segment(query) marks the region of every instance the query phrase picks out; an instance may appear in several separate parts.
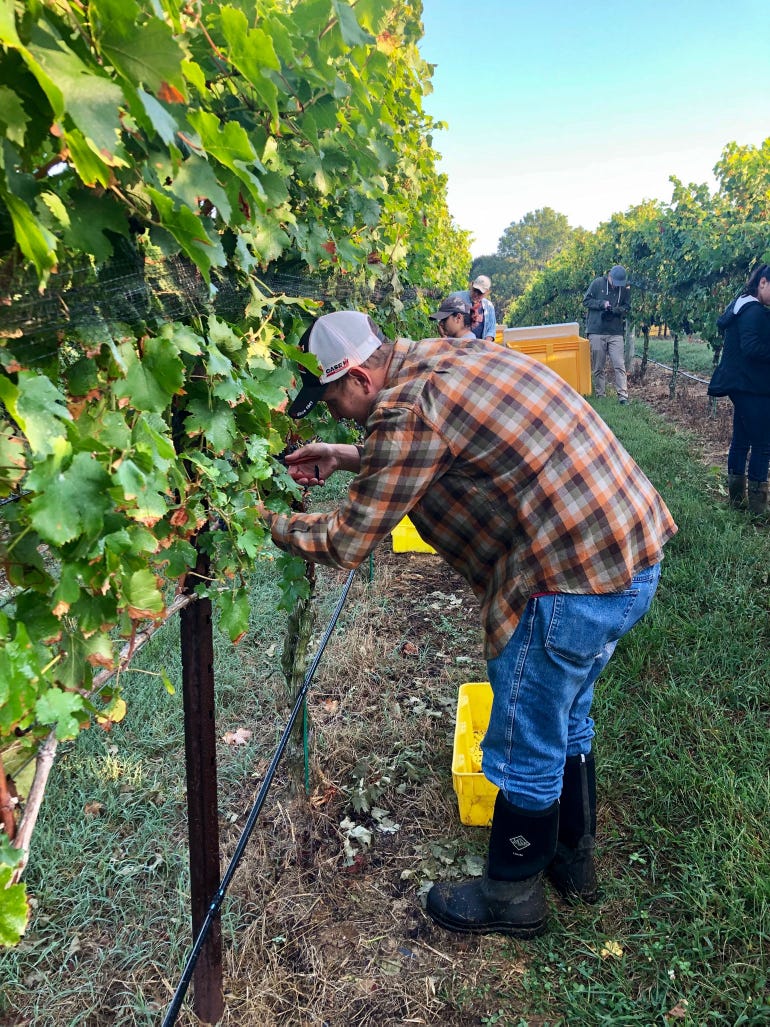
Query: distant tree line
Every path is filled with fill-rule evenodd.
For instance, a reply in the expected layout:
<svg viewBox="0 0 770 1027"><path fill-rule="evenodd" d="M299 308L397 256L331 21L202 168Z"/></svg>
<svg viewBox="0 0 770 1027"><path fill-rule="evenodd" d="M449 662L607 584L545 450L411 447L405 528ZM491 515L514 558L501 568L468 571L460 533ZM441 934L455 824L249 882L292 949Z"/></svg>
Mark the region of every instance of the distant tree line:
<svg viewBox="0 0 770 1027"><path fill-rule="evenodd" d="M635 330L645 335L652 326L667 326L673 334L694 334L718 347L719 337L714 321L726 304L740 289L757 261L770 261L770 137L759 146L727 143L714 169L718 189L712 193L705 184L685 184L672 175L673 193L671 202L646 201L614 215L594 231L570 227L566 217L547 207L530 213L504 230L494 255L478 257L472 264L471 276L484 272L493 279L493 295L500 319L511 326L584 320L582 297L591 280L619 262L627 268L633 291L632 319Z"/></svg>

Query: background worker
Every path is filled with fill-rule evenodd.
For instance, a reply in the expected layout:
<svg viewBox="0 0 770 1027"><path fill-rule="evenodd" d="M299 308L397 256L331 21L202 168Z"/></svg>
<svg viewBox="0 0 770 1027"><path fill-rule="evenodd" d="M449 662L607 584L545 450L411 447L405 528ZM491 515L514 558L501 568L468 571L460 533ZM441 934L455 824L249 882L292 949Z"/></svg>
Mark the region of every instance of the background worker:
<svg viewBox="0 0 770 1027"><path fill-rule="evenodd" d="M663 545L677 528L658 493L596 412L557 373L526 355L489 343L460 344L444 339L388 341L366 314L344 311L320 316L304 338L322 368L319 378L301 370L302 388L287 412L297 418L322 399L335 419L351 418L364 428L364 446L313 443L285 456L290 475L301 484L321 484L337 469L356 473L339 508L326 513L265 514L277 546L307 560L354 569L408 513L422 537L467 580L479 601L493 701L489 725L483 744L483 774L499 788L492 821L486 875L478 880L433 885L426 902L429 916L451 930L531 937L545 929L547 909L542 875L545 870L562 896L595 902L597 891L594 861L596 804L590 711L594 684L620 639L648 609L656 588Z"/></svg>
<svg viewBox="0 0 770 1027"><path fill-rule="evenodd" d="M450 298L458 297L471 306L471 319L470 326L474 335L478 338L494 341L496 333L496 314L494 305L488 297L491 290L491 279L485 275L478 275L470 285L468 290L452 293Z"/></svg>
<svg viewBox="0 0 770 1027"><path fill-rule="evenodd" d="M724 333L724 343L719 364L712 376L708 389L709 396L729 395L734 408L733 429L727 460L729 503L735 507L747 506L751 514L762 515L768 511L768 471L770 467L770 308L770 266L761 262L751 275L740 296L730 303L716 323Z"/></svg>
<svg viewBox="0 0 770 1027"><path fill-rule="evenodd" d="M606 387L606 364L608 355L612 364L618 401L625 405L628 400L628 392L624 353L625 319L630 311L630 289L625 268L617 264L605 275L596 278L592 281L583 298L583 304L588 310L586 321L586 333L590 343L592 378L594 395L604 398Z"/></svg>
<svg viewBox="0 0 770 1027"><path fill-rule="evenodd" d="M476 337L470 328L471 314L471 307L468 303L456 296L450 296L443 300L437 311L429 315L430 319L438 322L438 329L441 337L462 339Z"/></svg>

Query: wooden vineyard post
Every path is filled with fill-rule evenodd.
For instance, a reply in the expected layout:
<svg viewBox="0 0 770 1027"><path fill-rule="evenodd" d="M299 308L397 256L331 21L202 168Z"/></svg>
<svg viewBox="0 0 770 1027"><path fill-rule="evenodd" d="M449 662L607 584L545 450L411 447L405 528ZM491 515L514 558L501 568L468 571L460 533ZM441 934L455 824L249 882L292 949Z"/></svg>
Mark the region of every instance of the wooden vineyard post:
<svg viewBox="0 0 770 1027"><path fill-rule="evenodd" d="M203 597L182 610L180 627L183 688L191 895L192 939L197 936L220 884L217 784L212 612L210 599ZM218 1023L224 1012L221 923L218 912L213 921L194 973L194 1013L205 1023ZM188 591L192 591L198 579L208 579L210 558L199 550L195 571L188 579Z"/></svg>

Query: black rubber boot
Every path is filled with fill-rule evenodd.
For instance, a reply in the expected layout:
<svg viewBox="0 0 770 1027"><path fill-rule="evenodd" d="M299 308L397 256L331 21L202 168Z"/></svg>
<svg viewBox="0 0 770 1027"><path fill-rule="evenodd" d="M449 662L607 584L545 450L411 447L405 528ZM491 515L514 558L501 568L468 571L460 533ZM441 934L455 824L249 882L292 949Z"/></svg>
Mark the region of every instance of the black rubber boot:
<svg viewBox="0 0 770 1027"><path fill-rule="evenodd" d="M728 492L728 501L730 506L737 509L745 509L747 504L747 479L746 475L734 474L729 471L727 476Z"/></svg>
<svg viewBox="0 0 770 1027"><path fill-rule="evenodd" d="M474 933L499 933L522 938L534 937L546 930L547 908L542 872L552 859L556 844L559 810L557 801L545 811L534 813L513 806L499 791L496 800L492 823L486 874L481 878L455 884L447 882L435 884L427 896L427 913L440 925L451 930Z"/></svg>
<svg viewBox="0 0 770 1027"><path fill-rule="evenodd" d="M598 900L599 894L594 862L596 823L596 800L595 767L593 754L568 757L565 764L561 798L558 838L555 856L547 870L547 876L561 896L571 902L581 901L592 904Z"/></svg>
<svg viewBox="0 0 770 1027"><path fill-rule="evenodd" d="M760 482L749 479L747 492L748 498L748 509L750 513L755 516L763 516L767 513L768 501L768 481Z"/></svg>

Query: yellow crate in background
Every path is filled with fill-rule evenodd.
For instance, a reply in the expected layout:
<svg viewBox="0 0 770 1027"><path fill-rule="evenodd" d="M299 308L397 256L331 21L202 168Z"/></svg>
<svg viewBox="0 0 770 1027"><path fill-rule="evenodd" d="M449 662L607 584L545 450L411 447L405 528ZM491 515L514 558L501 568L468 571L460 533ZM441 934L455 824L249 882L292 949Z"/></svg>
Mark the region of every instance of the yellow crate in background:
<svg viewBox="0 0 770 1027"><path fill-rule="evenodd" d="M489 722L493 695L491 685L487 682L464 683L459 687L452 762L453 786L458 800L460 819L464 825L490 826L498 788L486 779L481 771L481 743Z"/></svg>
<svg viewBox="0 0 770 1027"><path fill-rule="evenodd" d="M526 354L548 365L579 393L586 396L592 393L590 346L588 340L580 336L578 322L559 324L505 328L503 332L503 344L507 347Z"/></svg>
<svg viewBox="0 0 770 1027"><path fill-rule="evenodd" d="M392 538L393 551L397 553L406 552L436 553L435 549L423 540L409 517L405 517L391 532Z"/></svg>

